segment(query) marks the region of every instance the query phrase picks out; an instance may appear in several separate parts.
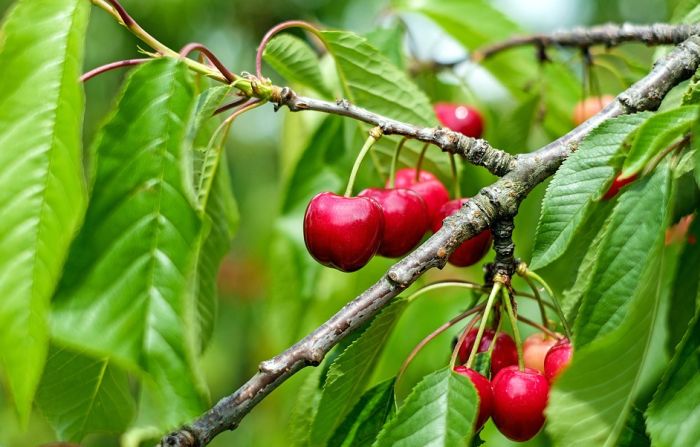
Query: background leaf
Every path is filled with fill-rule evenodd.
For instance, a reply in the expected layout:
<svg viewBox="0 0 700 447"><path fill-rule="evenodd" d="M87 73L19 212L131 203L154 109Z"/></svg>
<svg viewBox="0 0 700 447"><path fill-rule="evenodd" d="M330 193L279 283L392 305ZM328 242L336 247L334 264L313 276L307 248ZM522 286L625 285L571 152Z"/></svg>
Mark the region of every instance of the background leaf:
<svg viewBox="0 0 700 447"><path fill-rule="evenodd" d="M106 432L119 433L126 429L134 414L134 402L129 389L128 379L125 372L111 363L108 358L99 359L68 349L52 347L48 356L46 367L37 395L37 403L45 417L50 421L60 439L79 443L87 433Z"/></svg>
<svg viewBox="0 0 700 447"><path fill-rule="evenodd" d="M478 409L478 399L475 388L467 378L451 371L449 367L435 372L425 377L412 391L394 418L389 421L380 434L375 446L407 447L412 446L468 446L472 433L472 429Z"/></svg>
<svg viewBox="0 0 700 447"><path fill-rule="evenodd" d="M366 330L339 355L331 365L327 375L318 409L312 428L311 439L313 445L323 445L330 437L336 428L357 402L365 389L385 344L397 320L408 303L402 299L397 299L374 318Z"/></svg>
<svg viewBox="0 0 700 447"><path fill-rule="evenodd" d="M48 348L47 318L50 299L58 279L71 240L84 212L86 193L81 157L81 131L84 102L82 86L78 83L83 55L83 47L90 4L81 0L21 0L11 11L0 30L0 149L0 164L3 168L0 178L0 274L0 347L0 359L22 422L27 420L36 388L40 379Z"/></svg>
<svg viewBox="0 0 700 447"><path fill-rule="evenodd" d="M149 402L160 407L157 423L162 426L174 425L199 413L204 405L204 392L194 364L195 344L195 305L189 296L188 281L192 273L201 223L185 184L185 171L188 160L184 153L184 140L194 108L193 84L186 67L178 61L162 59L152 61L136 69L129 78L115 110L97 139L97 170L93 194L83 228L73 245L54 303L52 318L52 331L60 343L108 356L132 368L147 372L157 392Z"/></svg>
<svg viewBox="0 0 700 447"><path fill-rule="evenodd" d="M655 237L647 242L652 248L649 255L638 259L643 269L634 288L625 288L625 297L631 297L625 306L626 312L619 317L614 308L607 310L616 316L615 323L607 330L601 331L598 322L589 322L598 336L584 344L577 341L587 326L577 321L573 360L569 367L555 382L550 392L550 400L546 413L548 417L547 431L556 446L617 446L625 431L626 422L639 388L643 367L650 348L663 280L660 276L663 264L663 238L665 225L657 226ZM645 196L655 198L655 208L668 208L668 169L660 169L646 185L638 185L638 190L646 192ZM625 272L610 266L611 273L615 272L621 281L626 278ZM621 203L620 208L628 207ZM603 246L609 248L604 240Z"/></svg>
<svg viewBox="0 0 700 447"><path fill-rule="evenodd" d="M684 338L677 350L647 412L648 430L655 446L700 446L700 408L697 404L700 400L700 344L700 313L696 312L695 317L691 320Z"/></svg>
<svg viewBox="0 0 700 447"><path fill-rule="evenodd" d="M290 34L280 34L273 38L265 48L263 55L265 61L276 71L289 82L296 83L310 88L327 97L333 96L325 83L321 74L318 57L312 48L304 41Z"/></svg>
<svg viewBox="0 0 700 447"><path fill-rule="evenodd" d="M615 175L614 159L620 152L623 144L630 134L650 116L647 112L613 119L602 124L588 135L582 142L577 150L561 166L548 186L542 206L542 210L535 238L535 245L533 251L532 268L538 270L556 261L576 239L579 232L585 231L588 220Z"/></svg>

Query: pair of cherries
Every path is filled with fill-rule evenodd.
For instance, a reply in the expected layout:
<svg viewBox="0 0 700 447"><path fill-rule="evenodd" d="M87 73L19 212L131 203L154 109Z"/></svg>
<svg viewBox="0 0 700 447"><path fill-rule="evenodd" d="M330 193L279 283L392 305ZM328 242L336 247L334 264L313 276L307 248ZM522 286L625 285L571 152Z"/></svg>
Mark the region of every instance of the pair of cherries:
<svg viewBox="0 0 700 447"><path fill-rule="evenodd" d="M495 331L489 329L484 332L477 352L486 352L495 338L495 344L492 352L490 369L492 381L471 368L461 365L454 368L455 372L468 377L476 389L479 396L479 409L475 426L477 432L491 416L499 431L512 440L522 442L533 438L541 429L545 421L544 411L547 404L550 384L568 364L571 358L572 349L567 339L562 339L550 348L544 361L544 372L533 368L527 367L522 370L517 366L518 356L515 344L511 337L503 332L496 335ZM477 330L472 330L467 335L459 350L460 361L465 362L474 345Z"/></svg>
<svg viewBox="0 0 700 447"><path fill-rule="evenodd" d="M370 188L363 191L356 197L347 197L328 192L319 193L309 202L304 219L304 238L308 251L321 264L348 272L355 271L362 267L377 253L383 256L393 258L405 255L418 244L427 230L437 231L441 228L443 219L457 211L468 199L449 200L449 193L443 184L430 172L407 168L396 171L394 188ZM472 137L480 137L483 127L483 121L477 110L461 105L440 103L435 106L436 114L443 125ZM489 250L492 239L490 231L485 230L456 249L448 261L458 266L467 266L478 262Z"/></svg>

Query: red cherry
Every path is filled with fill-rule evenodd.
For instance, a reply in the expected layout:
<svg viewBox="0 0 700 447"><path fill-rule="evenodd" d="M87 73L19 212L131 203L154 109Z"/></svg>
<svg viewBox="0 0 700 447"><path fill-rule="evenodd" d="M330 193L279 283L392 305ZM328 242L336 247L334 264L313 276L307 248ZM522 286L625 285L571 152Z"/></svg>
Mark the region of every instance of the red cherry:
<svg viewBox="0 0 700 447"><path fill-rule="evenodd" d="M396 257L403 256L415 247L425 233L429 225L426 206L420 195L414 191L405 188L393 189L370 188L360 192L359 197L369 197L377 201L382 209L384 220L384 230L378 253L387 257Z"/></svg>
<svg viewBox="0 0 700 447"><path fill-rule="evenodd" d="M397 171L395 175L395 188L407 188L412 190L419 194L425 203L427 210L429 222L432 222L442 206L449 200L449 192L441 182L431 173L427 171L421 170L419 174L419 178L416 182L416 170L411 168L404 168ZM388 181L386 187L389 187Z"/></svg>
<svg viewBox="0 0 700 447"><path fill-rule="evenodd" d="M381 206L374 200L367 197L345 197L329 192L324 192L316 195L310 202L307 208L304 219L304 239L309 252L319 263L347 272L355 271L365 265L378 250L383 234L384 224Z"/></svg>
<svg viewBox="0 0 700 447"><path fill-rule="evenodd" d="M454 367L454 371L464 376L468 377L476 389L479 397L479 409L475 425L475 431L480 430L491 415L493 408L493 395L490 383L488 379L474 370L461 365Z"/></svg>
<svg viewBox="0 0 700 447"><path fill-rule="evenodd" d="M488 252L491 246L492 240L491 230L487 229L477 235L463 242L452 254L449 258L449 262L456 266L462 267L472 265L480 261ZM435 218L432 222L432 226L433 232L437 232L441 228L444 219L458 211L469 199L463 198L450 201L444 204Z"/></svg>
<svg viewBox="0 0 700 447"><path fill-rule="evenodd" d="M545 358L544 365L544 373L547 379L552 382L556 379L558 375L566 369L570 363L573 353L573 347L568 339L564 338L555 344L548 352Z"/></svg>
<svg viewBox="0 0 700 447"><path fill-rule="evenodd" d="M520 442L526 441L532 438L540 431L545 421L544 411L548 401L549 384L544 376L539 372L530 368L520 371L517 366L510 366L502 370L497 374L492 382L492 387L494 399L494 407L492 415L495 425L509 439Z"/></svg>
<svg viewBox="0 0 700 447"><path fill-rule="evenodd" d="M602 96L595 96L587 98L577 103L574 108L572 119L575 125L577 126L581 124L598 113L615 99L615 97L610 95L604 95Z"/></svg>
<svg viewBox="0 0 700 447"><path fill-rule="evenodd" d="M469 137L476 138L481 138L483 131L483 119L479 111L472 107L466 105L447 103L437 103L434 107L435 114L442 125L454 131L459 132Z"/></svg>
<svg viewBox="0 0 700 447"><path fill-rule="evenodd" d="M615 178L608 190L603 197L603 200L608 200L612 198L617 195L621 188L634 181L638 178L637 174L633 175L633 176L623 179L622 180L619 176Z"/></svg>
<svg viewBox="0 0 700 447"><path fill-rule="evenodd" d="M516 345L510 335L500 332L496 338L496 343L493 350L491 360L491 373L493 377L502 369L509 366L518 364L518 357ZM459 349L459 357L461 364L466 362L473 348L478 330L473 328L468 333ZM485 329L477 352L487 352L495 335L494 329Z"/></svg>
<svg viewBox="0 0 700 447"><path fill-rule="evenodd" d="M535 333L526 338L523 344L523 359L526 367L534 369L544 373L544 359L551 347L556 344L558 340L555 338L542 333Z"/></svg>

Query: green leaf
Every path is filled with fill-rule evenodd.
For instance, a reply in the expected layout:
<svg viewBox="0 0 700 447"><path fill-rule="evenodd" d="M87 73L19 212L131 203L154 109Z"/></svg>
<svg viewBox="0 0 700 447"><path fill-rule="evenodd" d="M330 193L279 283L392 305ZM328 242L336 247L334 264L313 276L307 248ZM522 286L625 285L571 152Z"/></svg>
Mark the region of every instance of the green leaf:
<svg viewBox="0 0 700 447"><path fill-rule="evenodd" d="M317 411L321 395L321 384L322 368L316 366L304 381L297 394L298 396L294 407L289 418L290 438L292 445L300 447L310 445L310 440L311 426Z"/></svg>
<svg viewBox="0 0 700 447"><path fill-rule="evenodd" d="M654 446L700 446L700 407L698 403L700 399L700 376L698 372L700 368L700 312L696 312L695 316L691 321L685 336L679 346L646 414L648 427Z"/></svg>
<svg viewBox="0 0 700 447"><path fill-rule="evenodd" d="M689 131L692 124L697 118L698 112L698 106L684 106L656 114L641 125L635 137L628 155L623 165L621 177L628 178L642 171L649 162L681 135Z"/></svg>
<svg viewBox="0 0 700 447"><path fill-rule="evenodd" d="M22 423L26 423L48 352L48 333L47 318L50 301L71 241L83 215L86 201L86 191L82 161L81 133L84 104L83 90L78 80L82 66L84 40L90 5L82 0L19 0L9 12L0 31L0 163L3 167L0 179L0 308L0 362Z"/></svg>
<svg viewBox="0 0 700 447"><path fill-rule="evenodd" d="M700 306L698 302L700 298L700 278L698 274L700 270L700 244L696 243L686 243L681 251L670 292L669 301L670 308L667 317L668 337L667 344L669 352L673 352L685 333L690 320ZM696 238L700 237L700 220L696 214L694 221L688 231L688 237L692 236Z"/></svg>
<svg viewBox="0 0 700 447"><path fill-rule="evenodd" d="M326 443L336 428L356 403L365 389L381 353L392 330L407 304L404 299L397 299L376 316L364 332L346 349L338 357L332 364L328 372L316 417L313 424L311 436L312 444L319 445Z"/></svg>
<svg viewBox="0 0 700 447"><path fill-rule="evenodd" d="M614 327L587 343L578 343L574 340L575 351L571 365L555 382L550 392L550 399L546 413L548 418L547 431L556 446L579 447L594 445L608 447L617 446L625 433L625 425L637 394L645 361L650 349L651 339L658 310L663 281L660 275L664 262L663 255L664 226L657 226L655 238L647 242L652 246L650 255L645 258L638 258L644 268L642 274L636 276L639 284L632 289L625 289L625 296L632 295L625 312ZM655 199L654 206L658 208L667 206L668 188L657 183L668 183L668 169L660 169L654 178L639 188ZM641 215L630 219L641 222ZM602 260L599 265L606 265ZM614 230L607 235L615 234ZM630 257L636 258L633 252Z"/></svg>
<svg viewBox="0 0 700 447"><path fill-rule="evenodd" d="M102 432L119 433L126 429L134 414L134 403L129 388L127 375L106 358L99 359L68 349L59 348L54 346L50 351L43 376L36 397L37 404L61 439L79 443L88 433Z"/></svg>
<svg viewBox="0 0 700 447"><path fill-rule="evenodd" d="M231 241L238 227L239 215L237 204L233 196L224 146L224 142L218 140L212 141L217 121L212 118L212 114L221 104L231 90L231 86L218 86L206 90L200 94L196 111L189 133L189 137L193 159L192 166L193 172L191 176L198 207L203 208L204 231L202 231L198 249L194 276L191 281L192 292L197 305L198 335L200 349L204 350L213 332L218 303L217 288L217 277L221 260L230 249Z"/></svg>
<svg viewBox="0 0 700 447"><path fill-rule="evenodd" d="M372 444L386 421L391 415L395 406L395 398L394 391L395 377L381 383L368 390L360 399L335 432L328 443L329 446L355 447L364 447Z"/></svg>
<svg viewBox="0 0 700 447"><path fill-rule="evenodd" d="M437 121L428 98L413 82L406 74L395 66L363 37L344 31L322 31L321 35L335 61L344 90L350 101L359 106L392 118L424 126L436 125Z"/></svg>
<svg viewBox="0 0 700 447"><path fill-rule="evenodd" d="M388 422L380 434L375 446L409 447L438 446L452 447L457 446L468 446L472 433L472 429L478 409L478 397L475 389L467 378L454 372L448 367L428 375L415 386L396 416Z"/></svg>
<svg viewBox="0 0 700 447"><path fill-rule="evenodd" d="M403 27L399 26L384 27L376 28L365 35L369 43L376 48L390 60L393 65L402 69L405 68L404 43L404 37L405 31Z"/></svg>
<svg viewBox="0 0 700 447"><path fill-rule="evenodd" d="M282 34L273 38L266 46L263 55L264 60L287 81L309 87L327 97L332 96L330 90L324 81L321 72L318 57L312 48L304 41L290 34Z"/></svg>
<svg viewBox="0 0 700 447"><path fill-rule="evenodd" d="M55 300L51 321L53 335L63 344L111 357L130 368L145 371L159 394L153 398L162 405L157 423L163 426L173 425L198 414L203 408L205 392L194 361L196 337L195 304L191 298L189 285L202 225L187 189L185 171L190 160L185 156L184 142L195 103L192 79L185 65L179 61L162 58L140 66L129 77L114 111L96 139L97 168L93 194L82 229L73 244Z"/></svg>
<svg viewBox="0 0 700 447"><path fill-rule="evenodd" d="M576 321L574 343L579 349L617 327L628 313L634 293L643 282L642 277L645 265L654 262L654 244L657 239L662 238L668 221L670 202L670 169L666 165L657 169L653 176L639 180L621 196L606 227L606 233L600 244L598 260L591 278L591 285L585 294Z"/></svg>
<svg viewBox="0 0 700 447"><path fill-rule="evenodd" d="M647 112L631 115L623 116L607 121L591 132L581 143L577 150L560 167L547 189L536 234L531 267L535 270L545 267L558 259L575 240L579 231L586 228L586 223L598 204L600 198L608 188L610 183L615 176L614 159L620 153L623 144L630 134L650 116Z"/></svg>

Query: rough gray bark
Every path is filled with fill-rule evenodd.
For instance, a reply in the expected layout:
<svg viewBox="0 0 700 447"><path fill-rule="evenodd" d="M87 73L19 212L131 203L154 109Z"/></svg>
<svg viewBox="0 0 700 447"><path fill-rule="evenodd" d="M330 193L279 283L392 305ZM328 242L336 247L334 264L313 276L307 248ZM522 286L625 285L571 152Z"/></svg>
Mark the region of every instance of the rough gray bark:
<svg viewBox="0 0 700 447"><path fill-rule="evenodd" d="M413 252L397 263L372 286L345 306L316 330L279 355L260 364L259 371L234 393L222 399L211 409L191 424L163 438L160 445L185 447L204 446L222 431L235 429L242 419L256 404L287 379L305 366L319 364L329 350L350 333L372 317L391 300L429 269L444 266L448 257L460 243L498 222L509 222L517 212L519 205L532 189L554 173L564 160L590 131L604 121L618 115L656 109L665 95L672 87L691 76L700 64L700 37L692 36L655 64L650 73L618 96L616 100L595 116L559 139L532 153L510 159L494 149L485 148L477 157L470 148L475 142L456 138L438 129L423 129L380 116L342 101L334 103L299 97L289 90L281 91L276 102L293 110L316 110L346 116L379 126L388 134L395 133L435 143L445 150L451 150L482 161L479 164L503 175L497 182L483 189L458 212L446 219L442 228ZM449 139L439 145L442 138Z"/></svg>

